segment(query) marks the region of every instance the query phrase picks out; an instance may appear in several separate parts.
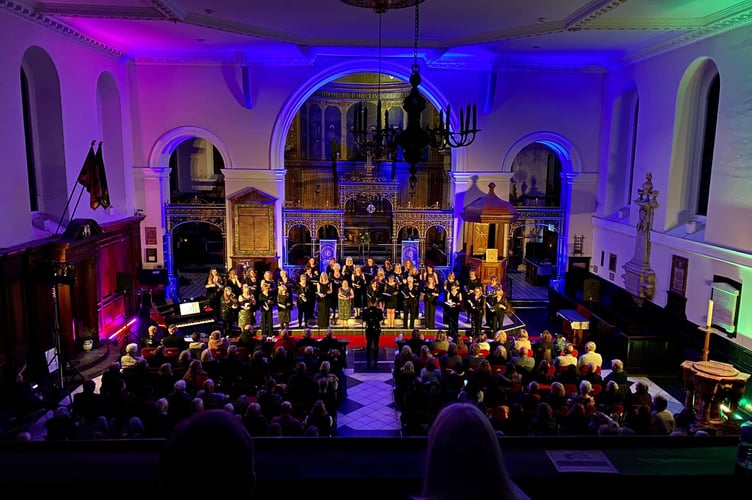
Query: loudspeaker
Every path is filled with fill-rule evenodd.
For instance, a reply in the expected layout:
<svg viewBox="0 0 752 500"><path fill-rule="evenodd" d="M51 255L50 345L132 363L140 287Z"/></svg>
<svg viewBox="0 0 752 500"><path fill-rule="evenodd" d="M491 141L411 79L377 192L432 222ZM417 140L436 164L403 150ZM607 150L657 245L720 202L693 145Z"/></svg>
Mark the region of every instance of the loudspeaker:
<svg viewBox="0 0 752 500"><path fill-rule="evenodd" d="M596 302L600 302L600 282L598 279L591 278L583 280L583 301Z"/></svg>
<svg viewBox="0 0 752 500"><path fill-rule="evenodd" d="M133 275L130 273L116 273L116 291L124 293L132 293L134 289L134 284Z"/></svg>

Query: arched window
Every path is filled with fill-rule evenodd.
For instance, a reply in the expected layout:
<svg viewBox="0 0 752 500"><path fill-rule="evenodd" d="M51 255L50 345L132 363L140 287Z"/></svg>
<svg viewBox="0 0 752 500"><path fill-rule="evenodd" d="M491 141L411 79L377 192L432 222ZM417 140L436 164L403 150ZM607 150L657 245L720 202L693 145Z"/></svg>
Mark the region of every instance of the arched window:
<svg viewBox="0 0 752 500"><path fill-rule="evenodd" d="M25 53L21 63L19 84L22 93L24 128L26 144L30 211L37 212L37 221L44 226L51 220L55 223L66 216L66 205L69 187L66 173L62 118L60 83L57 70L50 56L41 47L30 47ZM55 230L54 226L47 225L46 230ZM85 148L82 152L82 161L86 152Z"/></svg>
<svg viewBox="0 0 752 500"><path fill-rule="evenodd" d="M691 64L681 81L677 99L677 108L672 159L666 207L666 218L665 229L671 229L691 221L696 223L688 226L694 231L702 229L707 212L712 176L712 166L720 92L720 77L716 66L709 58L701 58Z"/></svg>
<svg viewBox="0 0 752 500"><path fill-rule="evenodd" d="M623 92L614 102L611 123L611 137L607 175L604 177L601 192L605 192L602 215L607 216L616 215L617 218L625 218L630 211L620 209L630 205L633 197L633 182L637 127L639 108L639 97L636 88L630 88Z"/></svg>

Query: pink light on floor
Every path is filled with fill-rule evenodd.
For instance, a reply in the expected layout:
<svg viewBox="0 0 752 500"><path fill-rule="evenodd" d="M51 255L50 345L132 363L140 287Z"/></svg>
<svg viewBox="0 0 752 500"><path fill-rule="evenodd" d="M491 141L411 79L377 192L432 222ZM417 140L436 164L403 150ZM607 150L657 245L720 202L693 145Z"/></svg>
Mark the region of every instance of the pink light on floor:
<svg viewBox="0 0 752 500"><path fill-rule="evenodd" d="M137 322L138 318L134 317L122 327L116 331L108 337L109 340L113 340L119 337L125 330L130 328L133 324Z"/></svg>

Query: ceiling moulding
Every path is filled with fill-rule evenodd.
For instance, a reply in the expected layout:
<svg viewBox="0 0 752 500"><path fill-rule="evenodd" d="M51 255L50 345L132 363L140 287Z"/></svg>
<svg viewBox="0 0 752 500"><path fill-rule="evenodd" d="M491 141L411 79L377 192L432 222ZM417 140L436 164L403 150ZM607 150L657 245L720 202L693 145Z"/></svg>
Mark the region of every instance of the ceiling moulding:
<svg viewBox="0 0 752 500"><path fill-rule="evenodd" d="M720 15L714 16L711 22L707 23L700 27L661 43L655 44L626 56L624 59L626 63L635 62L646 59L695 42L718 35L731 30L745 26L752 23L752 1L750 2L745 2L745 9L731 14L724 17ZM677 22L676 25L680 26L683 24ZM676 27L681 30L687 28Z"/></svg>
<svg viewBox="0 0 752 500"><path fill-rule="evenodd" d="M628 0L601 0L603 1L586 3L584 6L567 17L566 24L566 29L570 31L576 31L581 29L592 21L626 2Z"/></svg>
<svg viewBox="0 0 752 500"><path fill-rule="evenodd" d="M564 72L568 73L575 72L584 73L603 74L609 72L605 67L598 65L563 65L539 63L505 63L497 66L498 70L510 72L515 71L523 72L527 71L550 72Z"/></svg>
<svg viewBox="0 0 752 500"><path fill-rule="evenodd" d="M250 25L243 23L223 20L215 17L193 13L188 13L183 21L185 23L235 34L240 34L265 40L269 40L287 43L291 45L300 44L316 45L320 43L305 38L297 36L291 33L274 31L262 27Z"/></svg>
<svg viewBox="0 0 752 500"><path fill-rule="evenodd" d="M0 0L0 7L26 20L34 22L68 37L97 49L111 56L118 58L124 58L126 54L100 42L82 34L76 30L60 22L35 12L26 6L7 0Z"/></svg>
<svg viewBox="0 0 752 500"><path fill-rule="evenodd" d="M87 18L98 18L136 20L168 20L171 19L157 9L149 7L115 6L105 6L70 4L54 4L41 2L35 5L35 12L45 16L57 16Z"/></svg>
<svg viewBox="0 0 752 500"><path fill-rule="evenodd" d="M204 53L200 54L176 54L152 56L136 56L131 58L132 63L139 65L181 65L214 66L230 64L238 64L235 50L234 52L223 54L212 53L208 54ZM281 57L277 56L261 57L249 56L243 62L251 65L265 67L312 67L315 61L303 56L298 58L294 57Z"/></svg>

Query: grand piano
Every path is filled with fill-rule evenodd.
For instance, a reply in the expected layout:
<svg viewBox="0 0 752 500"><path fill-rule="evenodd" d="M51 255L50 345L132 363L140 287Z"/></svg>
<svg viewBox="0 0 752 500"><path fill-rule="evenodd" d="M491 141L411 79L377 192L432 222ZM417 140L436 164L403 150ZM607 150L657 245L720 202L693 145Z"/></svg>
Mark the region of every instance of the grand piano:
<svg viewBox="0 0 752 500"><path fill-rule="evenodd" d="M189 301L178 303L168 304L158 307L158 312L164 319L164 327L168 328L173 325L179 328L194 327L204 325L212 325L215 321L215 312L210 308L208 298L196 301Z"/></svg>

